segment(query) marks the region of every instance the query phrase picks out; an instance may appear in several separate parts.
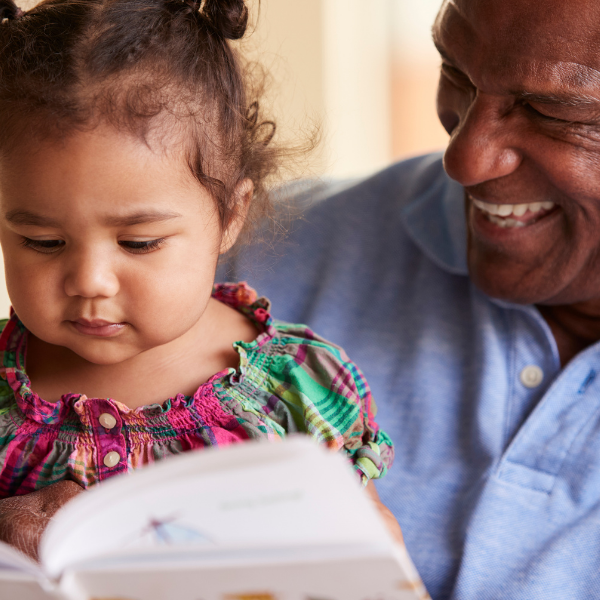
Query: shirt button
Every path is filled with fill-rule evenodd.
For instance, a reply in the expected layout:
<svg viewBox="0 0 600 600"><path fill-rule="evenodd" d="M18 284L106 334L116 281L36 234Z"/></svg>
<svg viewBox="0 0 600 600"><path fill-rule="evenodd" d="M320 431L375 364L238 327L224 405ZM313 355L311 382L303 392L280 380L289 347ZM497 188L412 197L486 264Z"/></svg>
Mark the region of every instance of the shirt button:
<svg viewBox="0 0 600 600"><path fill-rule="evenodd" d="M120 454L115 451L111 451L105 455L103 462L106 467L111 468L117 466L121 459Z"/></svg>
<svg viewBox="0 0 600 600"><path fill-rule="evenodd" d="M543 382L544 374L541 368L535 365L529 365L522 370L520 374L520 380L523 385L528 388L536 388Z"/></svg>
<svg viewBox="0 0 600 600"><path fill-rule="evenodd" d="M100 415L99 420L100 424L104 427L108 429L110 429L114 428L117 423L116 419L112 414L108 413L104 413Z"/></svg>

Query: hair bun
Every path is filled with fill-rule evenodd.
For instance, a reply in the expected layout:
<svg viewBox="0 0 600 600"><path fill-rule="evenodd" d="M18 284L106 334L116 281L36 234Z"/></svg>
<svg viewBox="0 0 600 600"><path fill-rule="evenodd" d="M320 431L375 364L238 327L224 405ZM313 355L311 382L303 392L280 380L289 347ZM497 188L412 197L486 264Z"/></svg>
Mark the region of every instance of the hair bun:
<svg viewBox="0 0 600 600"><path fill-rule="evenodd" d="M205 0L202 9L202 13L210 22L214 29L218 31L224 38L234 40L242 38L245 33L248 22L248 11L246 6L244 0Z"/></svg>
<svg viewBox="0 0 600 600"><path fill-rule="evenodd" d="M23 11L11 0L0 0L0 23L5 20L17 20L23 15Z"/></svg>

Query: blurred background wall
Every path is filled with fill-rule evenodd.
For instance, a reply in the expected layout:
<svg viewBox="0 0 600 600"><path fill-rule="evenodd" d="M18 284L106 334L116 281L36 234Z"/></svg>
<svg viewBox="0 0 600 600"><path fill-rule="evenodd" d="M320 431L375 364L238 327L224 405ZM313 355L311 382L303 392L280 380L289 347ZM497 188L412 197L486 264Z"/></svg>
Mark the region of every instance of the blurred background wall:
<svg viewBox="0 0 600 600"><path fill-rule="evenodd" d="M435 95L440 61L431 40L430 30L441 0L263 0L251 0L253 31L242 44L242 50L263 64L271 74L266 107L272 110L278 123L278 135L292 142L305 137L318 126L322 134L322 142L303 167L305 176L331 175L341 177L364 175L384 167L398 158L444 148L447 137L437 119L435 111ZM7 315L9 303L0 272L0 315ZM37 2L21 1L22 8L27 9Z"/></svg>
<svg viewBox="0 0 600 600"><path fill-rule="evenodd" d="M299 3L289 0L261 0L259 12L255 3L253 14L258 26L245 45L251 55L259 57L273 75L271 94L281 133L289 139L318 122L322 127L323 139L311 163L314 172L344 177L369 173L401 157L444 148L447 136L437 119L435 111L435 94L438 76L439 58L431 40L430 30L441 0L308 0Z"/></svg>

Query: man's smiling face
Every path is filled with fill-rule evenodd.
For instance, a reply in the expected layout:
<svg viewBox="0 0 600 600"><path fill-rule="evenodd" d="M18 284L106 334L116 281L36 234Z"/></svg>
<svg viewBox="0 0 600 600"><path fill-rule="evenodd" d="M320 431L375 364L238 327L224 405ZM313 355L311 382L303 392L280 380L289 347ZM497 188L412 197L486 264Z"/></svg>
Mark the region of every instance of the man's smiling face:
<svg viewBox="0 0 600 600"><path fill-rule="evenodd" d="M589 0L446 0L434 25L434 39L443 59L438 95L438 115L451 137L444 164L449 175L465 187L468 230L468 265L475 284L492 296L522 303L571 304L600 301L600 3Z"/></svg>

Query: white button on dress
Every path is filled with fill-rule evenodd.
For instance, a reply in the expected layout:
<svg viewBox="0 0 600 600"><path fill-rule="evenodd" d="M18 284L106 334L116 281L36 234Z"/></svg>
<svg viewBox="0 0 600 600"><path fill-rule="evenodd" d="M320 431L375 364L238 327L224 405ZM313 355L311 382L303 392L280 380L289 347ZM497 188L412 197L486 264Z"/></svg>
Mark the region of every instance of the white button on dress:
<svg viewBox="0 0 600 600"><path fill-rule="evenodd" d="M115 451L111 451L105 455L103 462L106 467L111 468L117 466L121 459L120 454Z"/></svg>
<svg viewBox="0 0 600 600"><path fill-rule="evenodd" d="M528 388L532 389L538 387L542 383L544 376L542 369L538 366L534 365L529 365L522 370L520 374L520 380L523 385Z"/></svg>
<svg viewBox="0 0 600 600"><path fill-rule="evenodd" d="M104 427L108 429L110 429L114 428L117 422L115 417L112 414L108 413L104 413L100 415L99 420L100 424Z"/></svg>

